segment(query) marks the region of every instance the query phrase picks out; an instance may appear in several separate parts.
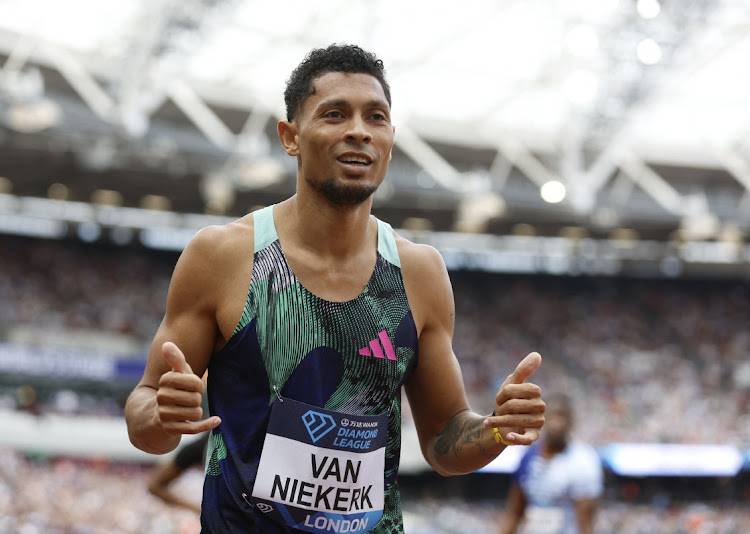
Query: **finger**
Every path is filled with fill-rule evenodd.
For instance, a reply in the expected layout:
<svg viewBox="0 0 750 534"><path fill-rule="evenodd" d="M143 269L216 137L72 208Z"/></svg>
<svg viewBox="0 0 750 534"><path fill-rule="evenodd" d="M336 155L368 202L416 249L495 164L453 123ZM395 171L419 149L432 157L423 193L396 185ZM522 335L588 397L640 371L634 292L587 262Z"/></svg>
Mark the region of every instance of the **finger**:
<svg viewBox="0 0 750 534"><path fill-rule="evenodd" d="M178 409L185 408L196 409L201 409L202 403L202 392L197 389L186 389L189 387L195 387L200 388L202 384L197 382L182 384L174 380L170 380L169 377L182 377L186 376L172 371L162 376L156 396L158 405L163 409L169 408ZM202 413L199 413L195 420L199 419Z"/></svg>
<svg viewBox="0 0 750 534"><path fill-rule="evenodd" d="M158 415L161 425L164 426L176 423L198 423L203 421L203 411L200 406L192 407L184 407L172 405L162 405L158 407ZM213 419L209 417L204 420Z"/></svg>
<svg viewBox="0 0 750 534"><path fill-rule="evenodd" d="M173 371L186 374L194 374L190 366L187 362L183 353L173 342L165 342L162 347L162 352L164 357L168 364L172 367Z"/></svg>
<svg viewBox="0 0 750 534"><path fill-rule="evenodd" d="M214 429L221 423L221 419L217 416L212 416L212 417L196 422L182 421L178 421L163 423L163 428L168 432L175 434L197 434Z"/></svg>
<svg viewBox="0 0 750 534"><path fill-rule="evenodd" d="M532 430L526 429L523 433L515 432L509 432L504 439L510 443L517 445L530 445L534 443L539 438L541 434L541 430L531 429Z"/></svg>
<svg viewBox="0 0 750 534"><path fill-rule="evenodd" d="M541 364L542 358L537 352L532 352L525 357L518 365L512 374L508 376L501 387L510 384L522 384L536 371Z"/></svg>
<svg viewBox="0 0 750 534"><path fill-rule="evenodd" d="M492 416L488 417L486 421L486 426L508 427L515 426L524 426L521 418L539 419L544 422L544 414L546 410L546 404L541 398L541 390L538 385L529 383L521 384L507 384L500 388L495 398L495 409Z"/></svg>
<svg viewBox="0 0 750 534"><path fill-rule="evenodd" d="M541 391L539 387L533 384L526 384L522 385L510 385L503 388L496 397L496 401L495 416L520 416L543 415L545 411L546 406L540 395ZM525 389L520 389L520 386Z"/></svg>
<svg viewBox="0 0 750 534"><path fill-rule="evenodd" d="M539 399L538 402L519 402L509 401L502 404L496 411L496 413L485 418L485 426L498 427L539 427L543 426L545 419L545 403Z"/></svg>

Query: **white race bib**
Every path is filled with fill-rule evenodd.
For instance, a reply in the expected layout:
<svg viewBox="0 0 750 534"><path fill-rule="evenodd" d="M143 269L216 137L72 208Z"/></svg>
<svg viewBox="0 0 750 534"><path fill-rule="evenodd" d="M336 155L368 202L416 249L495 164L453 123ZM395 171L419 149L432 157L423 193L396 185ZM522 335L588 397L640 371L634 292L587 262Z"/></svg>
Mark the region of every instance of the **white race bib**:
<svg viewBox="0 0 750 534"><path fill-rule="evenodd" d="M524 522L522 531L531 534L556 534L563 531L564 519L564 511L559 507L529 506L526 510L526 517Z"/></svg>
<svg viewBox="0 0 750 534"><path fill-rule="evenodd" d="M302 530L317 533L345 533L356 534L368 532L376 526L383 515L385 448L389 415L363 416L344 414L320 408L287 398L280 398L274 402L261 456L251 500L258 510L277 522Z"/></svg>

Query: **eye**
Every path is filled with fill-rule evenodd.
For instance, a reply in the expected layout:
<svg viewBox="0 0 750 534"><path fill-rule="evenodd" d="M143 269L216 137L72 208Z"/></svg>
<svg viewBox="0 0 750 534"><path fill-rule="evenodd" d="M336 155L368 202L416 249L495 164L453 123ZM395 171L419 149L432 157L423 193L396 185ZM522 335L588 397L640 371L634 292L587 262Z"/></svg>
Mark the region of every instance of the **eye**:
<svg viewBox="0 0 750 534"><path fill-rule="evenodd" d="M371 114L370 118L377 121L388 121L388 118L384 113L380 112L375 112Z"/></svg>
<svg viewBox="0 0 750 534"><path fill-rule="evenodd" d="M327 112L324 115L326 118L339 119L344 117L343 113L337 110L331 110Z"/></svg>

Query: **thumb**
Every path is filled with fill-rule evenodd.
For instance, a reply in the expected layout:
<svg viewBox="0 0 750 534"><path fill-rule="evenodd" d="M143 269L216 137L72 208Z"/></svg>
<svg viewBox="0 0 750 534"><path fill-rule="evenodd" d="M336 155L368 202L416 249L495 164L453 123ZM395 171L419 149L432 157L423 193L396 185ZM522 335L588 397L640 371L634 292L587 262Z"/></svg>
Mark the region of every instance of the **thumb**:
<svg viewBox="0 0 750 534"><path fill-rule="evenodd" d="M512 374L507 377L502 386L510 384L520 384L525 382L537 369L541 365L542 357L536 352L532 352L525 357L518 365Z"/></svg>
<svg viewBox="0 0 750 534"><path fill-rule="evenodd" d="M173 342L165 342L162 347L162 352L165 359L175 372L186 374L194 374L190 366L187 362L183 353Z"/></svg>

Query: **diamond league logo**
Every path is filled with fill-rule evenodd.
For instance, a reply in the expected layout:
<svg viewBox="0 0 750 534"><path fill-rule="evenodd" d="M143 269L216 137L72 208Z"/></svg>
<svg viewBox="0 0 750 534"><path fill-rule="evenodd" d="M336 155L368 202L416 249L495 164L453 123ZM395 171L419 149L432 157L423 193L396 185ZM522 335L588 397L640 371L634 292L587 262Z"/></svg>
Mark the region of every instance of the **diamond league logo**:
<svg viewBox="0 0 750 534"><path fill-rule="evenodd" d="M302 416L302 420L314 444L336 427L336 423L332 416L310 410Z"/></svg>

